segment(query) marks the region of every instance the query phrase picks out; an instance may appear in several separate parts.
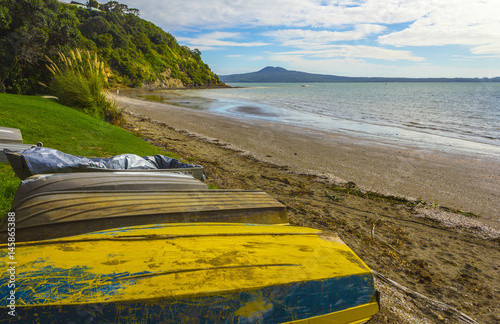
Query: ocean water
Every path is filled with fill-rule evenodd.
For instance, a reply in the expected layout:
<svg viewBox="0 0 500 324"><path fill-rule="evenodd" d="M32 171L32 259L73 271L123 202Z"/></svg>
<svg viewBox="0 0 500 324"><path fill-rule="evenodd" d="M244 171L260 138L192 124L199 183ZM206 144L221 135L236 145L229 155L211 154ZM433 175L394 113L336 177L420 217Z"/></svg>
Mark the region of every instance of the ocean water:
<svg viewBox="0 0 500 324"><path fill-rule="evenodd" d="M166 102L193 108L210 110L216 113L239 118L263 120L302 127L306 130L320 130L364 137L383 143L441 151L463 153L492 157L500 159L500 83L476 82L478 83L313 83L309 84L281 83L229 84L238 88L224 89L185 90L178 91L172 90L138 95L144 99Z"/></svg>

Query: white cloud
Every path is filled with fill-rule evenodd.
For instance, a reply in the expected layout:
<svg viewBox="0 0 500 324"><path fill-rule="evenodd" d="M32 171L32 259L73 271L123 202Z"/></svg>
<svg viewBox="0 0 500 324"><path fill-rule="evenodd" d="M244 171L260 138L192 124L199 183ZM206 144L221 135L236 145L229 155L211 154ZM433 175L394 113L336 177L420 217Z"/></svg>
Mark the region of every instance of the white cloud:
<svg viewBox="0 0 500 324"><path fill-rule="evenodd" d="M498 40L498 41L483 45L474 47L470 50L473 54L484 55L482 56L489 54L496 54L497 58L500 53L500 40Z"/></svg>
<svg viewBox="0 0 500 324"><path fill-rule="evenodd" d="M234 41L242 38L241 33L225 32L212 32L214 33L202 34L195 38L183 37L177 37L177 41L185 43L193 47L197 47L205 49L212 49L215 47L250 47L270 45L270 43L258 42L242 42ZM232 41L225 39L233 39Z"/></svg>
<svg viewBox="0 0 500 324"><path fill-rule="evenodd" d="M500 69L489 69L467 68L448 67L429 64L419 64L406 66L369 63L361 59L351 58L330 59L310 60L302 56L285 55L273 57L275 65L286 65L290 70L307 71L313 73L338 75L342 76L367 77L414 77L418 78L433 77L448 77L452 78L457 77L494 77L500 75Z"/></svg>
<svg viewBox="0 0 500 324"><path fill-rule="evenodd" d="M201 0L194 1L176 0L163 1L153 0L143 0L139 3L131 0L121 0L121 2L140 9L142 16L170 30L177 30L194 27L209 28L224 28L248 26L256 27L260 26L315 27L328 27L352 24L377 23L385 23L390 24L411 21L424 15L430 10L429 5L430 0L377 0L355 1L331 1L305 0ZM450 0L441 0L442 4Z"/></svg>
<svg viewBox="0 0 500 324"><path fill-rule="evenodd" d="M212 39L241 39L242 37L241 33L237 32L227 32L218 31L206 34L205 34L201 37L204 37Z"/></svg>
<svg viewBox="0 0 500 324"><path fill-rule="evenodd" d="M299 29L285 29L266 32L261 35L271 37L278 41L283 45L288 46L307 46L326 44L333 42L355 40L359 40L365 38L367 35L380 33L387 29L385 26L369 24L363 24L355 26L355 29L347 31L331 31L325 30L319 31Z"/></svg>
<svg viewBox="0 0 500 324"><path fill-rule="evenodd" d="M371 46L357 45L327 45L320 48L299 50L279 53L274 54L274 58L279 57L291 56L296 57L308 57L314 59L325 59L337 57L341 57L351 59L355 59L364 58L386 60L390 61L407 60L417 62L424 61L425 58L413 56L411 52L400 50L394 50Z"/></svg>
<svg viewBox="0 0 500 324"><path fill-rule="evenodd" d="M367 0L363 1L347 0L330 1L310 0L207 0L188 1L182 0L143 0L139 2L131 0L121 0L121 2L140 9L142 17L152 21L169 31L184 30L191 28L214 29L226 28L276 26L291 28L334 28L342 26L359 25L356 31L346 32L335 32L331 37L341 40L346 38L355 39L363 34L376 33L381 31L369 29L383 24L412 23L409 28L379 37L381 44L397 46L418 46L454 44L473 46L472 52L478 54L498 53L500 49L500 0ZM360 26L364 26L369 30L363 30Z"/></svg>
<svg viewBox="0 0 500 324"><path fill-rule="evenodd" d="M387 27L385 26L374 24L359 24L355 26L358 31L365 35L382 33L383 32L387 30Z"/></svg>
<svg viewBox="0 0 500 324"><path fill-rule="evenodd" d="M211 29L249 27L278 26L294 29L305 28L335 28L345 26L358 25L356 29L351 31L330 31L330 35L323 35L337 40L358 39L363 35L382 32L380 24L413 23L409 28L378 37L381 44L397 46L432 46L455 44L471 46L471 52L475 54L487 54L500 53L500 0L367 0L363 1L347 0L330 1L308 0L201 0L194 1L176 0L144 0L140 2L129 0L121 0L121 2L140 9L142 17L150 20L169 31L184 30L192 28ZM208 46L238 46L233 43L216 43Z"/></svg>
<svg viewBox="0 0 500 324"><path fill-rule="evenodd" d="M202 50L241 47L245 48L269 45L266 49L275 53L258 53L252 50L252 55L263 55L262 60L271 57L278 62L287 63L300 70L322 72L322 66L330 65L339 69L330 71L335 74L340 71L347 75L376 75L397 76L408 75L419 76L472 76L473 69L461 68L453 54L470 54L460 50L450 53L455 47L436 47L446 45L459 45L470 49L471 60L465 64L471 68L472 58L500 57L500 0L271 0L144 0L140 1L122 0L120 2L139 9L143 18L153 22L167 31L185 37L176 37L180 42ZM484 69L478 67L476 76L495 76L500 75L496 66L492 66L492 74L485 73ZM269 43L289 46L297 50L279 52ZM366 63L368 59L384 60L388 65L387 70L380 65ZM424 56L415 54L407 46L423 46L435 48L420 48ZM449 67L440 66L433 60L438 56L441 63L448 56ZM226 52L221 52L221 58L229 57ZM402 64L411 64L411 67L401 68ZM207 33L214 30L233 31ZM246 54L243 62L251 59ZM377 40L380 47L374 46ZM485 63L478 60L484 68ZM347 42L351 45L341 44Z"/></svg>
<svg viewBox="0 0 500 324"><path fill-rule="evenodd" d="M404 30L380 36L378 39L381 44L397 46L429 46L452 45L460 45L471 46L471 52L474 54L500 54L500 1L496 0L490 0L486 1L478 0L455 0L449 2L450 6L434 6L432 11L427 15L418 19Z"/></svg>

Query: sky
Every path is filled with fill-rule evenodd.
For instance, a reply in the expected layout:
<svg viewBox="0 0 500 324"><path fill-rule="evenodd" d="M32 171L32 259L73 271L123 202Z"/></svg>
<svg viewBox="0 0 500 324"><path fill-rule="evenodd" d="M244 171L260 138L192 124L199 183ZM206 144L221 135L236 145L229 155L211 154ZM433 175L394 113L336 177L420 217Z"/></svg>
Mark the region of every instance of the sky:
<svg viewBox="0 0 500 324"><path fill-rule="evenodd" d="M118 2L140 10L140 17L152 22L174 36L181 45L199 49L202 53L202 58L217 75L253 72L268 66L279 66L287 69L312 73L367 77L373 76L394 77L500 77L500 0L264 0L122 0Z"/></svg>

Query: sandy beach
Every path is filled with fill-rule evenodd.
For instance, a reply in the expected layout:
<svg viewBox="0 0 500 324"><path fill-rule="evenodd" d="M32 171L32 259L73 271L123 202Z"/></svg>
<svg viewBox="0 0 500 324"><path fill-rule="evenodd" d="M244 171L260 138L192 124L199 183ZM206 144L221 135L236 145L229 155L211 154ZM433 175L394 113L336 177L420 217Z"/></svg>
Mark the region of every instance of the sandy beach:
<svg viewBox="0 0 500 324"><path fill-rule="evenodd" d="M207 171L209 183L221 188L262 189L286 205L291 224L333 230L378 274L378 286L382 293L382 310L370 323L473 323L463 313L482 323L498 323L500 316L500 225L498 215L500 184L500 164L498 160L446 154L393 146L338 134L328 133L260 121L235 119L203 111L118 96L117 100L127 113L126 129L136 132L142 137L197 164L203 165ZM476 213L475 217L449 212L456 209ZM402 289L385 281L386 276L410 290ZM247 112L259 114L259 110L252 107L240 107ZM366 195L369 189L386 196ZM410 201L389 196L412 198Z"/></svg>
<svg viewBox="0 0 500 324"><path fill-rule="evenodd" d="M205 111L195 110L120 97L119 101L122 105L127 106L126 110L141 115L145 115L174 127L234 145L241 150L250 152L260 159L280 165L285 165L297 172L325 173L341 182L352 181L362 188L386 194L423 200L432 203L477 214L482 222L500 230L500 160L475 158L470 156L461 156L386 145L358 138L318 131L295 128L290 126L253 120L245 120L230 118L212 114ZM240 107L243 111L261 114L259 107Z"/></svg>

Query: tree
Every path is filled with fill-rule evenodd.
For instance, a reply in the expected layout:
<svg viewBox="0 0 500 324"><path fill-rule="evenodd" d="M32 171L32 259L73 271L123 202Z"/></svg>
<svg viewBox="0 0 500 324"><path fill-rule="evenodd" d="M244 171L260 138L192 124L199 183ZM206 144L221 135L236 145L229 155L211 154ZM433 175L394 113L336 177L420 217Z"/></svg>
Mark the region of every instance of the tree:
<svg viewBox="0 0 500 324"><path fill-rule="evenodd" d="M110 29L110 25L105 18L100 15L91 18L81 25L80 29L82 33L83 34L88 37L90 36L92 38L93 34L102 34L107 33Z"/></svg>
<svg viewBox="0 0 500 324"><path fill-rule="evenodd" d="M11 22L12 22L12 18L9 14L9 12L8 8L0 6L0 34L4 31L8 30Z"/></svg>
<svg viewBox="0 0 500 324"><path fill-rule="evenodd" d="M47 74L42 71L45 61L45 55L49 55L66 46L74 46L78 38L79 32L76 28L76 17L55 0L18 0L14 1L2 1L0 12L4 22L0 31L0 79L0 91L6 91L18 93L30 93L34 92L40 81L44 81L42 75Z"/></svg>
<svg viewBox="0 0 500 324"><path fill-rule="evenodd" d="M110 1L105 4L104 5L104 10L107 11L114 11L114 9L118 7L120 4L116 1Z"/></svg>
<svg viewBox="0 0 500 324"><path fill-rule="evenodd" d="M138 17L140 15L140 11L139 10L134 8L131 8L127 10L127 12Z"/></svg>
<svg viewBox="0 0 500 324"><path fill-rule="evenodd" d="M127 12L129 10L128 6L124 4L120 4L119 2L115 1L110 1L104 5L105 11L109 11L118 12L123 14Z"/></svg>
<svg viewBox="0 0 500 324"><path fill-rule="evenodd" d="M87 5L86 3L87 7L92 8L99 8L100 4L95 0L88 0Z"/></svg>
<svg viewBox="0 0 500 324"><path fill-rule="evenodd" d="M50 24L50 28L48 45L50 48L50 52L55 52L54 48L58 48L60 44L70 47L75 47L79 38L80 34L78 31L78 21L73 12L65 8L61 8L58 13L54 20Z"/></svg>
<svg viewBox="0 0 500 324"><path fill-rule="evenodd" d="M195 48L195 49L191 51L192 56L194 56L195 60L198 62L202 61L201 60L201 51L199 49Z"/></svg>
<svg viewBox="0 0 500 324"><path fill-rule="evenodd" d="M47 21L44 15L37 14L43 11L44 7L42 2L38 1L19 1L24 3L22 4L17 2L2 12L10 12L13 17L16 24L9 24L1 43L0 44L0 61L2 62L0 72L0 87L2 91L9 90L17 93L22 92L19 85L19 81L25 83L27 76L24 74L29 66L38 64L38 61L43 58L46 44L49 38L46 27ZM19 11L23 6L26 11L26 15L23 24L15 19L22 15Z"/></svg>

